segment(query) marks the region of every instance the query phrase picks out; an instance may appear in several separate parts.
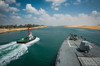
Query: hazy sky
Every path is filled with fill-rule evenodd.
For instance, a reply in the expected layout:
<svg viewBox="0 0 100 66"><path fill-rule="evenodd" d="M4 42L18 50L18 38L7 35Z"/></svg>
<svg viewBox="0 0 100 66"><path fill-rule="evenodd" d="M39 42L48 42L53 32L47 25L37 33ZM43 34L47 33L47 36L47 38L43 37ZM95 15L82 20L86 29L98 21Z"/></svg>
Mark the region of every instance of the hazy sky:
<svg viewBox="0 0 100 66"><path fill-rule="evenodd" d="M100 25L100 0L0 0L0 23L1 25L16 24L34 24L45 25L54 26L71 25Z"/></svg>

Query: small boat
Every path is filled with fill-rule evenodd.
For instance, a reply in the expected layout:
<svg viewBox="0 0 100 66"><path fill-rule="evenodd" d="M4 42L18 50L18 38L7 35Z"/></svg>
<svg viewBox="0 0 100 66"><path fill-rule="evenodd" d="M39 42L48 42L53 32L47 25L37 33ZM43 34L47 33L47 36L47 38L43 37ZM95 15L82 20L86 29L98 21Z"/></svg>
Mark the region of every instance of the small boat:
<svg viewBox="0 0 100 66"><path fill-rule="evenodd" d="M29 42L34 41L36 38L36 36L32 36L32 34L29 29L28 27L28 36L26 36L26 37L21 39L16 42L19 43L23 43L21 44L25 43L25 44Z"/></svg>

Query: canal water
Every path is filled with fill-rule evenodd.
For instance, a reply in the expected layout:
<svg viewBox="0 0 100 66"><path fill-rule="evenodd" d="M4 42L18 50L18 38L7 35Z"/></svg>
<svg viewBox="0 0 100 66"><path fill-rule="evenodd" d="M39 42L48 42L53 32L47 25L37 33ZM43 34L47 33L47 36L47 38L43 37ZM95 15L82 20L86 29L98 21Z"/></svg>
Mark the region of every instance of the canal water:
<svg viewBox="0 0 100 66"><path fill-rule="evenodd" d="M33 43L29 43L29 45L17 44L16 41L17 40L22 38L26 36L27 36L27 30L23 31L19 31L6 33L0 34L0 66L53 66L54 64L57 52L59 49L63 41L67 38L70 33L77 34L78 36L82 36L91 42L96 44L96 45L100 46L100 30L85 29L77 28L60 27L49 27L45 28L35 29L31 30L32 34L37 36L39 38L37 39Z"/></svg>

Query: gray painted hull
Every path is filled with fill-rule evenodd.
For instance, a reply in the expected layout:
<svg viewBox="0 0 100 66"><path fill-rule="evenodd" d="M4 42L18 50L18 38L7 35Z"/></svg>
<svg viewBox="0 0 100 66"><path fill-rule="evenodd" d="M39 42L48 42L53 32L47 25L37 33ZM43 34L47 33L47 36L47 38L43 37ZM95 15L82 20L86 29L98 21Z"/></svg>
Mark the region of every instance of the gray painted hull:
<svg viewBox="0 0 100 66"><path fill-rule="evenodd" d="M100 59L100 47L95 45L95 44L89 42L89 43L92 47L90 51L89 52L89 53L80 52L78 49L79 49L80 44L83 39L78 38L80 39L73 41L75 40L69 40L69 36L66 40L65 39L61 46L58 53L56 60L55 66L99 66L100 62L100 61L99 59L98 61L98 65L93 59L94 58L99 58ZM90 60L92 59L93 61Z"/></svg>

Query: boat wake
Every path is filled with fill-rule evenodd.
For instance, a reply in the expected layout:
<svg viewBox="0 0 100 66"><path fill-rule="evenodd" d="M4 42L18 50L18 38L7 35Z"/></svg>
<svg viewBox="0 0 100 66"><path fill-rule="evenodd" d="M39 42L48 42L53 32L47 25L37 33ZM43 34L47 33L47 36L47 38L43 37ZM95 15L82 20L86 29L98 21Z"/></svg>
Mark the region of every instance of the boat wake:
<svg viewBox="0 0 100 66"><path fill-rule="evenodd" d="M11 42L11 43L3 45L0 45L0 66L6 66L6 64L11 62L12 60L16 60L17 59L24 54L28 52L28 47L29 47L35 43L40 40L38 37L33 41L29 42L26 44L17 44L16 41Z"/></svg>

